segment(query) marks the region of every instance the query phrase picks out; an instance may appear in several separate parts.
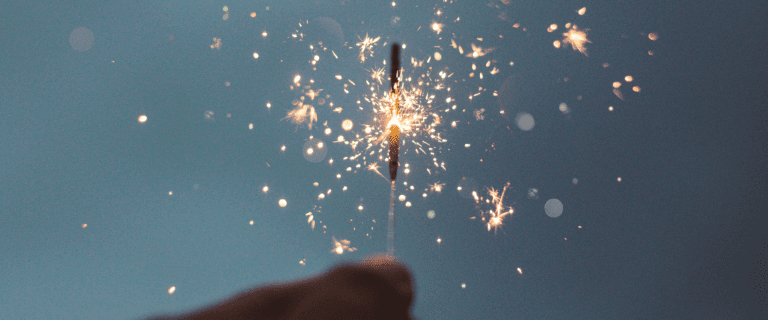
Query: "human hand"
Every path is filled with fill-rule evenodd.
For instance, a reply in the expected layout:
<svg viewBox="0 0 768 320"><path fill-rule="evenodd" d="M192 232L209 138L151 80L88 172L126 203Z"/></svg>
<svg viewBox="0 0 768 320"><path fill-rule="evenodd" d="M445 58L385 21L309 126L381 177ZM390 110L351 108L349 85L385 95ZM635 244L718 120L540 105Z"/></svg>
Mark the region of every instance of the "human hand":
<svg viewBox="0 0 768 320"><path fill-rule="evenodd" d="M296 282L259 287L237 295L225 301L180 317L155 319L190 319L194 320L233 319L272 319L287 320L310 319L385 319L389 320L410 319L410 308L414 295L411 276L406 266L389 256L383 255L373 257L357 264L345 264L335 267L321 275Z"/></svg>

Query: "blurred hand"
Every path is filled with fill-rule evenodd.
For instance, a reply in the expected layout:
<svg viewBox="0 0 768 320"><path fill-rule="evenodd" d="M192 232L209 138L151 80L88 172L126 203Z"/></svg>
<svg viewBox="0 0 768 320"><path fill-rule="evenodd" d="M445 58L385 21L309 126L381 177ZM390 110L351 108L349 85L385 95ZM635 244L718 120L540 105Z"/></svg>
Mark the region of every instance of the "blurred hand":
<svg viewBox="0 0 768 320"><path fill-rule="evenodd" d="M359 263L342 265L333 268L325 273L312 278L291 283L272 285L253 289L222 302L184 316L158 319L277 319L283 320L316 319L385 319L389 320L410 319L410 308L414 295L411 276L407 268L393 258L386 256L376 256Z"/></svg>

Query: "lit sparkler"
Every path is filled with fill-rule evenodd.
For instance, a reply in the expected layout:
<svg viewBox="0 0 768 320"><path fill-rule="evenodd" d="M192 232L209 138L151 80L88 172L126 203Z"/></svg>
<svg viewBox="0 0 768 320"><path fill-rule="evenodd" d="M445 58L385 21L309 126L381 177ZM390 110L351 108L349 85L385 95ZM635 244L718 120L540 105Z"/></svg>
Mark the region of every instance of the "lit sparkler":
<svg viewBox="0 0 768 320"><path fill-rule="evenodd" d="M400 132L399 113L400 115L399 90L397 86L398 82L398 73L400 68L399 55L399 45L395 42L392 46L391 59L390 82L390 99L392 99L390 109L389 136L389 167L390 177L393 182L395 181L398 167Z"/></svg>
<svg viewBox="0 0 768 320"><path fill-rule="evenodd" d="M390 99L392 99L390 110L389 135L389 170L391 181L391 190L388 226L387 251L388 256L394 256L394 215L395 183L399 162L398 163L399 153L400 130L399 115L400 111L398 81L398 75L400 67L399 51L400 49L399 44L393 42L391 56L390 85Z"/></svg>
<svg viewBox="0 0 768 320"><path fill-rule="evenodd" d="M459 18L452 19L441 9L436 9L440 23L433 21L420 27L423 36L438 40L430 50L415 43L416 55L404 57L404 70L393 56L406 46L393 44L391 66L386 66L389 61L382 62L382 48L388 44L387 35L357 37L359 42L333 51L323 46L323 42L314 42L308 45L311 51L311 70L315 71L327 61L344 59L345 55L336 55L341 50L349 50L352 59L361 63L364 74L335 74L330 78L322 74L295 75L290 87L297 95L293 102L293 108L285 118L298 125L308 124L310 130L320 127L326 135L330 135L329 123L334 129L334 142L326 145L335 149L327 152L339 152L338 148L346 148L328 162L329 166L336 166L331 174L339 181L345 175L368 171L386 179L381 169L383 162L389 162L391 194L394 194L400 155L417 154L410 159L427 162L420 165L414 161L404 174L427 171L431 178L438 178L441 171L446 171L446 164L439 159L452 132L459 137L464 126L473 126L475 121L493 120L497 114L506 114L476 97L487 94L498 98L502 92L493 90L494 86L480 83L495 76L502 77L515 64L507 59L505 50L493 50L499 39L509 40L510 34L480 34L470 37L456 37L447 31ZM480 216L488 230L502 226L505 218L514 211L502 203L508 184L501 190L489 189L484 198L475 194L478 206L484 206ZM556 48L567 45L587 56L588 30L569 24L551 27L552 36L562 32L563 38L557 37ZM401 176L406 193L416 190L422 197L409 196L409 200L440 193L446 184L432 181L424 182L414 179L407 181ZM387 250L387 254L393 254L394 207L391 203ZM328 201L332 194L329 190L317 196L318 201ZM510 32L528 32L525 27L516 22ZM389 90L385 89L387 67L391 68ZM307 41L298 30L291 36L298 41ZM306 222L312 227L317 216L309 215ZM339 190L347 191L347 185L339 184ZM508 20L507 15L498 15L499 20ZM614 92L621 98L621 91L615 87ZM625 88L633 81L625 79ZM347 166L340 161L355 162ZM359 111L363 116L350 114ZM466 92L465 88L470 88L475 92ZM323 104L323 98L330 103ZM469 148L470 144L460 144Z"/></svg>

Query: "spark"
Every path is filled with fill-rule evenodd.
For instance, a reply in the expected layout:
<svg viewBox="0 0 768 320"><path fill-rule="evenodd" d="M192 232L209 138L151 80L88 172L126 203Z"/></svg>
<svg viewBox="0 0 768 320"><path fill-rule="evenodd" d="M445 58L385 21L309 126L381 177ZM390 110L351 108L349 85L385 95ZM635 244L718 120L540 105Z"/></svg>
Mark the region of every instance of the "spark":
<svg viewBox="0 0 768 320"><path fill-rule="evenodd" d="M383 78L385 74L385 70L382 66L381 68L374 69L376 68L371 68L371 70L369 70L371 78L378 82L380 84L382 84Z"/></svg>
<svg viewBox="0 0 768 320"><path fill-rule="evenodd" d="M492 209L483 211L482 212L481 220L485 222L489 232L492 228L497 229L503 224L503 220L507 215L511 215L514 211L513 208L505 206L503 200L506 191L510 185L509 181L503 188L500 195L497 189L491 188L487 189L488 196L490 199L477 196L477 193L473 192L473 196L477 204L486 203L491 204Z"/></svg>
<svg viewBox="0 0 768 320"><path fill-rule="evenodd" d="M350 241L345 239L343 239L339 241L334 238L336 237L332 237L334 248L329 252L332 252L340 255L344 253L344 251L351 252L353 252L357 250L356 248L352 247L350 247Z"/></svg>
<svg viewBox="0 0 768 320"><path fill-rule="evenodd" d="M547 29L547 31L551 33L552 32L556 30L557 30L558 27L557 24L551 24Z"/></svg>
<svg viewBox="0 0 768 320"><path fill-rule="evenodd" d="M584 43L592 43L587 38L586 32L578 29L576 25L574 25L565 33L563 33L564 38L562 39L563 44L570 44L573 50L577 50L587 56L587 50Z"/></svg>
<svg viewBox="0 0 768 320"><path fill-rule="evenodd" d="M436 22L433 22L431 26L431 28L436 34L440 34L442 31L442 29L443 25Z"/></svg>
<svg viewBox="0 0 768 320"><path fill-rule="evenodd" d="M445 183L442 183L438 181L438 182L433 183L428 185L431 192L441 193L442 189L445 185Z"/></svg>
<svg viewBox="0 0 768 320"><path fill-rule="evenodd" d="M620 89L616 88L615 89L614 87L613 92L619 99L624 100L623 94L622 93Z"/></svg>
<svg viewBox="0 0 768 320"><path fill-rule="evenodd" d="M466 57L476 58L484 56L488 53L494 50L494 48L483 49L483 48L472 43L471 45L472 49L472 52L466 54Z"/></svg>
<svg viewBox="0 0 768 320"><path fill-rule="evenodd" d="M303 102L298 102L296 107L290 111L284 119L289 119L292 123L296 125L300 125L306 122L308 124L308 128L311 129L313 122L317 122L317 115L313 106L306 104L301 103Z"/></svg>
<svg viewBox="0 0 768 320"><path fill-rule="evenodd" d="M386 178L379 170L378 164L376 163L372 163L367 166L367 168L368 170L373 171L378 175L385 179L386 181Z"/></svg>
<svg viewBox="0 0 768 320"><path fill-rule="evenodd" d="M486 109L482 108L481 109L473 111L474 116L478 122L479 121L484 120L484 114L485 110Z"/></svg>
<svg viewBox="0 0 768 320"><path fill-rule="evenodd" d="M211 50L212 49L216 49L218 50L222 47L221 38L214 37L213 40L214 43L210 45Z"/></svg>
<svg viewBox="0 0 768 320"><path fill-rule="evenodd" d="M309 212L304 215L309 217L308 218L307 222L311 227L312 230L314 230L315 224L314 216L312 212Z"/></svg>
<svg viewBox="0 0 768 320"><path fill-rule="evenodd" d="M382 37L370 38L367 33L364 39L363 39L358 36L359 41L356 46L360 47L358 56L360 59L361 63L365 61L367 57L372 57L374 52L373 53L373 48L376 44Z"/></svg>
<svg viewBox="0 0 768 320"><path fill-rule="evenodd" d="M323 91L323 89L320 89L316 91L312 89L310 89L306 94L307 97L310 97L311 100L315 100L313 99L318 96L321 91Z"/></svg>

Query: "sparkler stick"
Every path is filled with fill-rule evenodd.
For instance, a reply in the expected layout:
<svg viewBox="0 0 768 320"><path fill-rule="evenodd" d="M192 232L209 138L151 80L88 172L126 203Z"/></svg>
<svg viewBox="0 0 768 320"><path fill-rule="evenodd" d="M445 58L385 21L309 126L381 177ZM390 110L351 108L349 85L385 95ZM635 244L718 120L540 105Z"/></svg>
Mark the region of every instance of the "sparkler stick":
<svg viewBox="0 0 768 320"><path fill-rule="evenodd" d="M400 67L399 51L400 47L398 43L393 43L391 54L390 85L390 96L392 103L390 108L389 137L389 170L391 181L391 188L387 239L387 256L394 256L394 222L395 182L399 164L398 160L399 156L399 136L400 130L398 117L400 112L399 107L399 89L397 88L398 78L398 74Z"/></svg>
<svg viewBox="0 0 768 320"><path fill-rule="evenodd" d="M391 257L394 256L394 214L395 192L395 180L391 180L391 185L390 204L388 217L389 217L388 225L387 242L387 255Z"/></svg>
<svg viewBox="0 0 768 320"><path fill-rule="evenodd" d="M397 75L400 68L399 53L399 44L394 42L392 46L391 59L390 84L390 97L393 101L390 110L391 116L389 126L390 131L389 138L389 167L390 177L392 181L395 181L398 167L399 147L399 136L400 130L398 117L400 112L399 107L399 90L397 87L398 79Z"/></svg>

